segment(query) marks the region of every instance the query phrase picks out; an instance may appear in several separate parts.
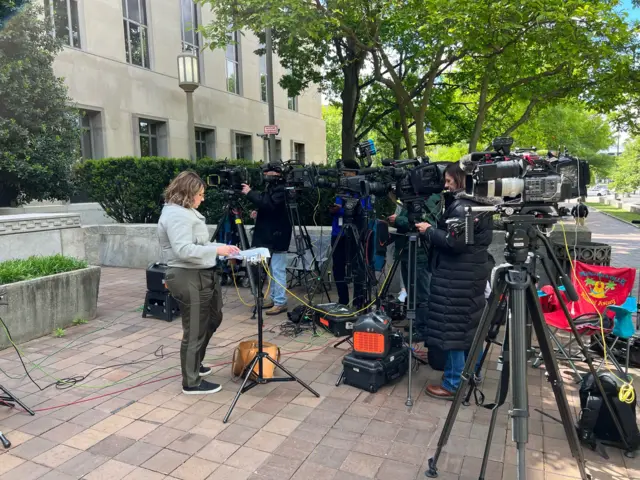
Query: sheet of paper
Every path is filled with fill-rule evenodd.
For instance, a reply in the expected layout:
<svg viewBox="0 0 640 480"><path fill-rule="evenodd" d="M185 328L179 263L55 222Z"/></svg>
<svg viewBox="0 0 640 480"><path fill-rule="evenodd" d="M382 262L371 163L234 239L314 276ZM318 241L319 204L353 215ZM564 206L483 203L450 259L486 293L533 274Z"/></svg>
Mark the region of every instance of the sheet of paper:
<svg viewBox="0 0 640 480"><path fill-rule="evenodd" d="M257 263L270 258L270 251L266 248L260 247L258 248L254 248L243 251L236 255L225 257L220 257L221 260L234 259L241 260L245 260L250 263Z"/></svg>

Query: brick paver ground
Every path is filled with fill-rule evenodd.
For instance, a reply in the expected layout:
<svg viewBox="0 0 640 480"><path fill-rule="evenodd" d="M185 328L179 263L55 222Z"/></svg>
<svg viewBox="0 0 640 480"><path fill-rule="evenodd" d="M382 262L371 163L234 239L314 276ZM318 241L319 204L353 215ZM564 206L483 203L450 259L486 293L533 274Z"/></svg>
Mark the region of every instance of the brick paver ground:
<svg viewBox="0 0 640 480"><path fill-rule="evenodd" d="M44 391L26 379L16 353L9 349L0 352L0 382L38 412L34 417L0 406L0 427L14 444L10 450L0 450L0 480L107 479L147 480L174 479L190 480L281 479L351 480L371 478L382 480L424 479L427 459L432 455L450 403L429 398L422 392L427 379L436 380L442 374L422 365L414 377L414 407L405 407L406 379L372 394L347 386L334 386L345 350L333 349L331 337L314 338L305 334L294 339L280 335L279 325L285 316L266 319L266 339L280 345L284 363L322 395L317 399L294 383L260 385L242 396L227 425L221 421L238 386L231 378L229 360L237 341L256 335L256 322L250 319L250 309L240 303L233 287L226 288L224 322L208 350L208 363L216 365L214 379L225 388L216 395L188 397L181 394L178 351L181 334L180 323L141 318L140 308L144 294L144 270L103 268L98 318L86 325L70 328L64 338L45 337L21 346L31 375ZM544 370L528 369L530 411L528 457L529 479L562 480L578 478L562 426L539 411L558 417L552 391L544 379ZM440 480L477 478L489 422L489 410L472 405L461 409L451 437L440 460ZM614 244L614 262L637 266L640 232L595 213L590 218L590 226L613 231L593 235L596 240ZM501 409L486 478L490 480L515 480L515 453L507 414L508 404ZM592 477L599 480L640 478L640 459L626 459L619 450L608 448L609 461L585 450ZM494 348L483 387L488 398L493 398L498 376L496 359L499 352ZM58 379L84 375L98 367L103 368L71 388L45 387ZM573 411L579 404L576 386L568 380L567 389ZM250 291L240 288L241 295L248 301Z"/></svg>

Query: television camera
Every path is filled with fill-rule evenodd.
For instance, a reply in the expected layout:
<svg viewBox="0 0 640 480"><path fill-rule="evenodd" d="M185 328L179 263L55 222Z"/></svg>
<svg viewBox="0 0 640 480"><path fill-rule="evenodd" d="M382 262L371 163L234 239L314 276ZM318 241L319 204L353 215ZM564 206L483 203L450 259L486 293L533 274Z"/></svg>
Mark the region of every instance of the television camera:
<svg viewBox="0 0 640 480"><path fill-rule="evenodd" d="M554 205L580 196L581 192L585 192L589 177L589 164L566 155L554 161L537 154L535 149L518 149L511 154L512 137L497 137L492 142L493 150L472 153L463 157L460 162L460 166L467 174L466 192L470 194L487 197L502 197L511 203L529 206L536 205Z"/></svg>
<svg viewBox="0 0 640 480"><path fill-rule="evenodd" d="M212 174L207 176L207 185L211 187L221 187L226 193L233 194L240 194L242 189L242 184L249 184L249 173L247 167L237 166L232 166L225 162L218 165L222 168L219 169L217 174Z"/></svg>

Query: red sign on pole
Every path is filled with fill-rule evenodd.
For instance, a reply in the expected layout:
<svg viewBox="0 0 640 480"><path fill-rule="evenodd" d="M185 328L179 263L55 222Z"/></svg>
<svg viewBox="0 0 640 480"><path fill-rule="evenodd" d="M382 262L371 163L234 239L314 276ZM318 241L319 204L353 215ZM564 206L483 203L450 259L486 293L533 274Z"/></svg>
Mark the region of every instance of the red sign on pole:
<svg viewBox="0 0 640 480"><path fill-rule="evenodd" d="M268 126L264 126L264 134L267 135L275 135L279 134L279 127L276 125L266 125Z"/></svg>

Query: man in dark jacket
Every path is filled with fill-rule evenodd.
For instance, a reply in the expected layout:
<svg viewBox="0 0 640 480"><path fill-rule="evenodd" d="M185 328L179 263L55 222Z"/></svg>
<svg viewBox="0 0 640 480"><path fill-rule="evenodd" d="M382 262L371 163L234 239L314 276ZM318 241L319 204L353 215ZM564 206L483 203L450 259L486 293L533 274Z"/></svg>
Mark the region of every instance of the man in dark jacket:
<svg viewBox="0 0 640 480"><path fill-rule="evenodd" d="M264 173L267 181L267 190L261 193L252 190L250 186L243 184L242 191L258 210L252 216L256 218L256 224L253 234L252 247L264 247L269 249L271 254L270 269L272 277L270 285L270 301L266 302L264 306L269 309L264 313L268 315L276 315L287 311L287 299L285 290L286 278L287 254L291 240L292 228L286 206L286 193L285 186L281 179L281 173L277 166L269 165Z"/></svg>
<svg viewBox="0 0 640 480"><path fill-rule="evenodd" d="M572 208L571 213L575 220L577 226L585 226L585 220L589 214L589 210L587 206L583 202L581 198L578 204Z"/></svg>
<svg viewBox="0 0 640 480"><path fill-rule="evenodd" d="M435 347L443 350L446 356L444 373L441 385L428 385L425 392L434 398L452 399L460 383L460 378L466 359L466 353L470 348L486 302L485 291L490 274L490 260L488 248L492 240L491 217L484 217L476 222L474 245L466 245L464 234L456 235L450 231L446 221L450 219L459 219L464 222L466 206L495 203L485 199L467 196L462 189L466 177L457 162L449 165L445 171L445 186L449 192L446 197L444 212L436 227L424 222L416 225L419 231L425 235L430 244L431 264L432 268L427 325L428 334L426 344L428 348Z"/></svg>

